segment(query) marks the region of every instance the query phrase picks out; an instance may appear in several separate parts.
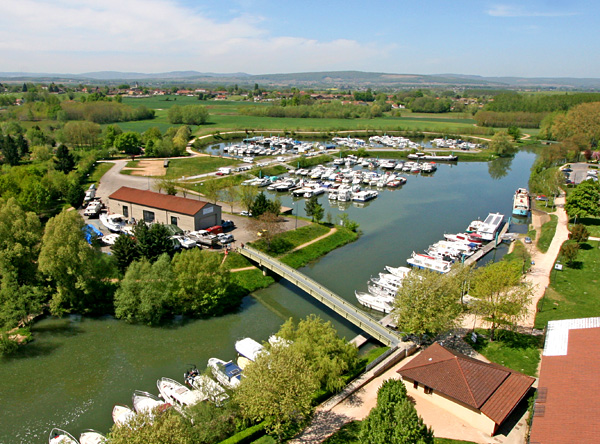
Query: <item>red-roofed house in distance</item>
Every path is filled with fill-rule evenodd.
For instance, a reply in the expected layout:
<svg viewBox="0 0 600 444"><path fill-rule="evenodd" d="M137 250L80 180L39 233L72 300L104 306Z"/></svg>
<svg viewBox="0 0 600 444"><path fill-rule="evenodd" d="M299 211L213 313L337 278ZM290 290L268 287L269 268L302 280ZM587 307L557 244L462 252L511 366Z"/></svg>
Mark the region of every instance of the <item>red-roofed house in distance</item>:
<svg viewBox="0 0 600 444"><path fill-rule="evenodd" d="M436 342L417 355L398 370L410 396L417 397L426 397L433 404L447 411L487 434L493 436L501 425L527 394L536 379L493 363L487 363L467 356L446 348Z"/></svg>
<svg viewBox="0 0 600 444"><path fill-rule="evenodd" d="M199 200L186 198L126 187L121 187L109 196L109 208L112 213L119 213L129 219L133 218L137 221L142 220L148 223L158 223L175 225L185 231L195 231L221 224L221 206Z"/></svg>

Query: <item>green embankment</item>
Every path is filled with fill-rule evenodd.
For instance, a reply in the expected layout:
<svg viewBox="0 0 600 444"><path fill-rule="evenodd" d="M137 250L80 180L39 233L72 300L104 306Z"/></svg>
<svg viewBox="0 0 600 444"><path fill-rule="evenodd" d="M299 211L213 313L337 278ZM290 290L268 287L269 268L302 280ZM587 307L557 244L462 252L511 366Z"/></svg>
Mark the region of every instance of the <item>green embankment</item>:
<svg viewBox="0 0 600 444"><path fill-rule="evenodd" d="M540 231L540 235L537 244L538 249L543 253L547 252L555 233L558 220L558 217L555 215L550 215L551 220L543 224Z"/></svg>

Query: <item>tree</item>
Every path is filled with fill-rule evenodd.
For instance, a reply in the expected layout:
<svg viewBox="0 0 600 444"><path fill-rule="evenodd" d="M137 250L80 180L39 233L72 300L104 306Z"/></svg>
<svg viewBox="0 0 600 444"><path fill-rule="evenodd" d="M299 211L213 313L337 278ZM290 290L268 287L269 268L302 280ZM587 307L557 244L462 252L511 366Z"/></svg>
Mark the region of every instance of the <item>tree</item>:
<svg viewBox="0 0 600 444"><path fill-rule="evenodd" d="M206 123L209 115L208 111L205 106L199 105L187 105L182 108L182 123L189 125L200 125Z"/></svg>
<svg viewBox="0 0 600 444"><path fill-rule="evenodd" d="M89 246L84 237L83 229L84 223L82 218L77 212L64 210L56 216L48 221L44 233L38 261L39 269L56 288L50 303L50 311L57 316L73 310L86 312L92 304L92 299L96 296L97 284L104 276L95 266L98 261L96 256L101 254Z"/></svg>
<svg viewBox="0 0 600 444"><path fill-rule="evenodd" d="M238 200L240 196L239 188L234 185L229 185L223 189L221 193L221 197L222 201L229 204L231 213L233 213L233 206ZM250 187L244 187L247 188L252 188Z"/></svg>
<svg viewBox="0 0 600 444"><path fill-rule="evenodd" d="M158 257L164 254L172 255L174 251L173 242L167 229L163 224L157 223L153 224L149 229L144 221L139 221L134 228L134 237L136 238L138 251L141 257L148 259L150 262L154 262Z"/></svg>
<svg viewBox="0 0 600 444"><path fill-rule="evenodd" d="M571 228L569 235L569 239L571 239L580 244L587 241L589 237L589 232L586 227L582 224L574 224Z"/></svg>
<svg viewBox="0 0 600 444"><path fill-rule="evenodd" d="M502 130L495 133L490 144L490 149L496 154L501 157L505 156L509 156L515 153L516 149L510 140L510 137L506 130Z"/></svg>
<svg viewBox="0 0 600 444"><path fill-rule="evenodd" d="M567 198L565 206L565 209L570 218L580 218L600 215L600 191L598 185L592 181L588 180L579 184Z"/></svg>
<svg viewBox="0 0 600 444"><path fill-rule="evenodd" d="M195 444L198 442L194 438L193 430L189 422L181 415L172 409L163 412L143 413L136 414L127 424L122 426L116 425L112 427L107 440L112 444L138 444L157 443L180 444Z"/></svg>
<svg viewBox="0 0 600 444"><path fill-rule="evenodd" d="M442 274L428 270L411 270L404 279L395 299L393 314L399 330L408 333L414 334L421 340L425 334L434 337L440 333L451 329L457 325L462 311L461 300L461 280L449 274Z"/></svg>
<svg viewBox="0 0 600 444"><path fill-rule="evenodd" d="M347 372L353 370L358 363L358 352L356 347L348 343L345 339L338 337L335 329L329 321L325 322L316 315L309 315L306 319L300 320L296 326L291 317L284 323L276 335L292 342L290 346L300 351L306 360L320 387L332 392L340 391L346 384L343 375Z"/></svg>
<svg viewBox="0 0 600 444"><path fill-rule="evenodd" d="M306 201L305 206L305 211L308 216L311 216L313 222L317 221L317 224L323 217L324 210L322 205L318 201L318 196L313 195Z"/></svg>
<svg viewBox="0 0 600 444"><path fill-rule="evenodd" d="M122 129L117 125L108 125L105 130L104 140L103 147L107 149L113 147L115 142L116 138L123 133Z"/></svg>
<svg viewBox="0 0 600 444"><path fill-rule="evenodd" d="M161 322L168 311L168 307L171 302L174 279L169 256L163 253L152 265L147 259L143 258L139 261L133 262L129 267L115 295L114 304L116 317L132 323L136 322L151 325L156 325Z"/></svg>
<svg viewBox="0 0 600 444"><path fill-rule="evenodd" d="M557 139L561 141L574 138L582 140L584 148L594 148L600 140L600 102L596 102L590 103L583 103L573 107L565 115L560 118L555 119L552 128L552 133Z"/></svg>
<svg viewBox="0 0 600 444"><path fill-rule="evenodd" d="M177 182L173 179L163 178L156 181L154 186L158 190L159 194L163 189L166 194L175 196L177 193Z"/></svg>
<svg viewBox="0 0 600 444"><path fill-rule="evenodd" d="M251 207L252 216L256 218L268 211L269 207L269 202L267 198L264 193L265 192L260 192L257 196Z"/></svg>
<svg viewBox="0 0 600 444"><path fill-rule="evenodd" d="M168 119L169 123L174 124L179 124L183 123L183 116L182 107L178 105L174 105L169 109L168 114Z"/></svg>
<svg viewBox="0 0 600 444"><path fill-rule="evenodd" d="M434 444L433 430L425 424L406 394L406 388L401 380L389 379L384 382L378 391L376 407L372 409L366 419L362 422L360 434L360 442L366 444L378 444L382 443L397 444Z"/></svg>
<svg viewBox="0 0 600 444"><path fill-rule="evenodd" d="M85 192L84 190L77 180L74 180L69 183L67 191L66 200L72 207L76 209L81 206L85 198Z"/></svg>
<svg viewBox="0 0 600 444"><path fill-rule="evenodd" d="M218 201L220 193L222 186L218 180L208 180L203 183L202 192L209 202L216 203Z"/></svg>
<svg viewBox="0 0 600 444"><path fill-rule="evenodd" d="M220 256L198 249L183 251L175 255L172 263L175 280L174 296L176 305L181 313L193 316L203 316L219 314L234 303L229 296L231 279L228 267L223 264Z"/></svg>
<svg viewBox="0 0 600 444"><path fill-rule="evenodd" d="M234 395L235 401L239 403L243 415L253 421L266 421L269 432L275 434L281 442L286 433L306 418L312 410L311 401L318 384L307 360L297 348L279 345L271 348L268 353L261 354L255 362L247 366L244 371L245 377Z"/></svg>
<svg viewBox="0 0 600 444"><path fill-rule="evenodd" d="M55 168L59 171L65 173L72 171L75 165L75 161L73 156L66 145L62 144L57 147L55 162Z"/></svg>
<svg viewBox="0 0 600 444"><path fill-rule="evenodd" d="M527 282L522 281L521 265L517 261L513 262L500 261L480 268L474 273L470 294L476 298L473 304L474 311L490 324L490 340L493 341L496 329L502 326L511 328L527 314L527 307L533 292L531 285Z"/></svg>
<svg viewBox="0 0 600 444"><path fill-rule="evenodd" d="M86 121L68 121L65 125L62 131L62 135L65 143L75 147L82 148L86 147L91 148L97 147L99 144L99 139L101 132L101 126L97 123Z"/></svg>
<svg viewBox="0 0 600 444"><path fill-rule="evenodd" d="M251 211L252 206L258 195L258 191L256 187L250 186L243 186L239 188L240 198L240 202L243 208L247 211Z"/></svg>
<svg viewBox="0 0 600 444"><path fill-rule="evenodd" d="M578 243L573 241L567 241L562 244L560 251L560 256L566 261L567 265L571 267L574 265L578 255L580 247Z"/></svg>
<svg viewBox="0 0 600 444"><path fill-rule="evenodd" d="M283 225L282 220L279 216L271 212L266 212L257 217L254 214L254 209L253 211L253 216L249 223L251 230L258 232L262 232L262 238L265 242L268 250L270 250L274 239L277 235L283 232L285 228Z"/></svg>
<svg viewBox="0 0 600 444"><path fill-rule="evenodd" d="M9 135L0 138L0 150L4 159L6 163L12 166L18 165L20 158L19 150L16 141Z"/></svg>
<svg viewBox="0 0 600 444"><path fill-rule="evenodd" d="M111 250L112 254L115 259L117 266L122 273L124 273L129 265L140 257L136 241L133 237L123 234L121 234L116 240Z"/></svg>
<svg viewBox="0 0 600 444"><path fill-rule="evenodd" d="M136 155L141 152L140 148L141 142L139 133L131 131L129 131L119 135L115 137L114 146L121 151L125 152L127 154L131 154Z"/></svg>
<svg viewBox="0 0 600 444"><path fill-rule="evenodd" d="M507 132L512 138L514 142L517 142L521 137L521 131L518 126L514 126L514 125L508 128Z"/></svg>

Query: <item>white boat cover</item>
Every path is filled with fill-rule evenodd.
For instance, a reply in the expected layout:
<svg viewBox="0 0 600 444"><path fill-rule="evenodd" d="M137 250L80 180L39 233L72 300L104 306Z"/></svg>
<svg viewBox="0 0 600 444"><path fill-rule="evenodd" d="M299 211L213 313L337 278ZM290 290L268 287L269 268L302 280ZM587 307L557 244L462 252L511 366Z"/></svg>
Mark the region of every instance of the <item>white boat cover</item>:
<svg viewBox="0 0 600 444"><path fill-rule="evenodd" d="M252 361L255 361L258 356L265 348L259 343L251 338L245 338L240 340L235 343L235 348L238 353Z"/></svg>

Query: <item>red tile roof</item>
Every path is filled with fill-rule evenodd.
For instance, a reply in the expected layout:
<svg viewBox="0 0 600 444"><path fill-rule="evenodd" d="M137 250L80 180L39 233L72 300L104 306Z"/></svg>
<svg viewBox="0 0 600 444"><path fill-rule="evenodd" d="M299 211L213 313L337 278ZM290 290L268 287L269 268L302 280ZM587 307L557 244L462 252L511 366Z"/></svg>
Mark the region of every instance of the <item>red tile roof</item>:
<svg viewBox="0 0 600 444"><path fill-rule="evenodd" d="M141 190L128 187L122 187L109 196L109 199L117 200L168 211L192 216L198 213L202 208L208 204L207 202L158 193L146 190Z"/></svg>
<svg viewBox="0 0 600 444"><path fill-rule="evenodd" d="M502 423L527 392L534 381L533 378L496 364L483 362L445 348L436 342L422 352L404 366L398 370L399 374L433 389L482 412L497 424Z"/></svg>
<svg viewBox="0 0 600 444"><path fill-rule="evenodd" d="M530 440L531 444L590 444L599 442L598 431L600 427L600 403L597 386L600 373L600 328L568 329L568 347L565 355L542 355L538 394L532 426ZM549 335L546 340L548 346Z"/></svg>

